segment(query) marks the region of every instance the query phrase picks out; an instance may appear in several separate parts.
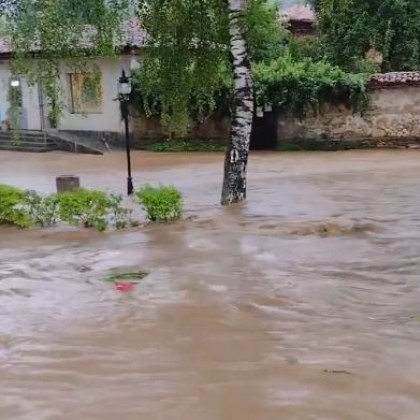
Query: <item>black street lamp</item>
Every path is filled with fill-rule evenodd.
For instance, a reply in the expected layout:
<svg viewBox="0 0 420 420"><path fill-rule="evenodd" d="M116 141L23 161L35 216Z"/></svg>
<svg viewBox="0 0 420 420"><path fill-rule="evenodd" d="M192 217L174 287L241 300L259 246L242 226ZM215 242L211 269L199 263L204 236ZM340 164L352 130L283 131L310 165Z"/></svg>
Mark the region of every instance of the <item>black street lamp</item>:
<svg viewBox="0 0 420 420"><path fill-rule="evenodd" d="M129 120L129 101L131 90L131 85L130 78L126 74L124 69L121 74L118 80L118 96L120 101L121 107L122 116L124 120L125 126L125 139L126 143L127 163L128 176L127 179L127 192L129 196L133 194L133 183L131 169L131 156L130 143Z"/></svg>

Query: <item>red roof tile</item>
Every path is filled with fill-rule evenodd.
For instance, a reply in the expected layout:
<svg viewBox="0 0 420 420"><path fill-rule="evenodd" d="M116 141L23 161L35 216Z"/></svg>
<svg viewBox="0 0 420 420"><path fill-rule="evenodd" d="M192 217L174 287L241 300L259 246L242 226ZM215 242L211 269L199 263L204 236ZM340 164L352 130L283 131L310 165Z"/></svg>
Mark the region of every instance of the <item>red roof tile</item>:
<svg viewBox="0 0 420 420"><path fill-rule="evenodd" d="M290 21L301 22L314 23L316 18L315 13L312 7L308 5L296 5L287 9L283 12L283 16Z"/></svg>
<svg viewBox="0 0 420 420"><path fill-rule="evenodd" d="M373 75L370 81L370 86L373 88L383 88L405 86L420 86L420 72L414 71L410 72L393 72Z"/></svg>

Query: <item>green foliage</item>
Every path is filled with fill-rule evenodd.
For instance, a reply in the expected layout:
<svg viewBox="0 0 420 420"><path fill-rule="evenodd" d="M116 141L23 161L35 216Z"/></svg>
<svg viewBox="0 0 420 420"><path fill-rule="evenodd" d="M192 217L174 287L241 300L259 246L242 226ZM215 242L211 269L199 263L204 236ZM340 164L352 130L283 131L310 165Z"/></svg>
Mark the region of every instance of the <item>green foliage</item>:
<svg viewBox="0 0 420 420"><path fill-rule="evenodd" d="M131 210L122 207L122 195L108 194L101 191L81 190L75 190L59 194L51 194L43 197L35 191L24 191L17 188L5 185L0 185L0 225L13 225L24 228L35 226L46 227L54 225L60 221L76 226L91 227L101 231L105 230L110 223L117 229L123 229L136 224L131 218Z"/></svg>
<svg viewBox="0 0 420 420"><path fill-rule="evenodd" d="M102 93L101 79L101 75L99 70L92 73L85 73L84 76L82 88L82 93L83 101L88 102L94 100L97 98L101 97Z"/></svg>
<svg viewBox="0 0 420 420"><path fill-rule="evenodd" d="M359 62L360 73L349 73L321 58L321 48L319 42L309 39L298 41L292 41L289 47L289 53L285 53L277 59L253 64L253 72L256 100L259 105L270 103L276 106L280 111L294 116L303 117L310 108L316 113L321 112L323 105L329 103L342 103L356 111L363 110L367 104L367 81L373 69L366 63ZM214 147L209 144L209 148L202 143L173 140L152 145L148 150L159 151L212 151ZM224 92L226 96L224 102L220 101L220 104L231 102L231 91L225 88ZM158 104L159 98L155 95L154 99ZM313 59L307 58L312 55ZM154 108L157 113L158 108Z"/></svg>
<svg viewBox="0 0 420 420"><path fill-rule="evenodd" d="M280 111L301 117L311 108L317 114L321 109L325 103L343 103L356 110L361 110L367 101L366 88L366 76L361 74L349 74L337 67L323 61L319 62L312 62L311 60L293 61L289 55L273 61L268 64L261 63L254 66L254 75L257 100L260 105L270 103L276 106Z"/></svg>
<svg viewBox="0 0 420 420"><path fill-rule="evenodd" d="M62 97L63 89L61 85L60 76L63 66L73 73L98 73L97 67L91 57L110 57L115 56L115 41L118 27L125 12L126 0L113 0L112 2L103 0L45 0L20 0L8 18L8 32L10 33L15 54L12 64L14 73L24 75L30 84L39 83L52 106L49 116L53 124L57 124L62 114L65 105ZM35 54L37 59L33 60Z"/></svg>
<svg viewBox="0 0 420 420"><path fill-rule="evenodd" d="M137 79L137 86L144 100L146 114L152 113L157 96L163 125L170 131L184 132L189 122L189 102L196 103L197 113L204 113L215 108L215 92L220 88L222 80L229 74L229 57L227 48L228 34L227 14L220 0L203 0L199 6L195 0L150 0L146 7L140 8L140 17L150 38L150 42L153 47L147 50Z"/></svg>
<svg viewBox="0 0 420 420"><path fill-rule="evenodd" d="M39 195L36 191L31 190L26 192L25 197L25 203L32 225L38 225L42 227L46 227L51 226L56 224L59 218L59 198L57 194L51 194L47 196L43 196Z"/></svg>
<svg viewBox="0 0 420 420"><path fill-rule="evenodd" d="M318 12L321 6L321 4L323 0L308 0L307 3L311 5L315 10L317 12Z"/></svg>
<svg viewBox="0 0 420 420"><path fill-rule="evenodd" d="M130 102L133 108L137 110L140 114L149 117L153 115L160 116L163 127L169 132L174 133L185 134L190 123L191 119L195 121L203 121L217 110L218 112L226 114L230 109L230 100L232 88L230 74L226 67L218 69L216 75L218 79L206 94L197 94L197 91L193 88L188 92L189 97L181 108L176 104L171 105L171 109L177 110L175 113L167 113L168 106L165 103L173 100L168 95L176 95L176 90L181 88L179 85L171 88L173 92L163 88L160 71L156 74L158 63L145 60L142 64L141 69L133 74L133 89L130 98Z"/></svg>
<svg viewBox="0 0 420 420"><path fill-rule="evenodd" d="M93 190L77 189L59 194L60 212L60 216L61 220L75 226L92 227L100 231L104 231L108 225L107 217L109 212L110 205L108 196L105 192Z"/></svg>
<svg viewBox="0 0 420 420"><path fill-rule="evenodd" d="M122 203L123 199L121 195L111 194L102 191L81 189L43 196L32 190L24 191L18 188L0 184L0 225L9 225L27 228L34 226L46 227L51 226L60 221L71 225L97 229L99 231L104 231L110 224L118 230L137 225L131 218L132 211L123 207ZM183 199L181 193L175 188L171 186L162 186L155 188L147 185L136 193L138 201L146 212L149 220L153 222L161 222L173 220L180 218L183 210Z"/></svg>
<svg viewBox="0 0 420 420"><path fill-rule="evenodd" d="M416 70L420 69L420 11L419 0L314 0L318 15L320 33L325 50L326 57L336 64L351 71L357 71L364 60L366 54L372 47L379 51L383 54L382 71L395 71Z"/></svg>
<svg viewBox="0 0 420 420"><path fill-rule="evenodd" d="M211 143L207 140L203 140L199 141L195 140L169 140L161 142L155 143L149 146L147 150L155 152L219 152L224 151L225 147L218 144Z"/></svg>
<svg viewBox="0 0 420 420"><path fill-rule="evenodd" d="M298 61L308 59L315 61L321 61L324 57L323 58L324 53L321 41L319 37L313 36L301 36L299 37L292 37L289 42L288 47L288 51L290 55L293 60Z"/></svg>
<svg viewBox="0 0 420 420"><path fill-rule="evenodd" d="M278 17L278 6L266 0L248 0L247 7L247 13L244 20L244 34L246 38L250 57L253 62L270 61L282 55L286 52L286 45L290 35L289 31L285 27L280 24Z"/></svg>
<svg viewBox="0 0 420 420"><path fill-rule="evenodd" d="M25 207L25 192L20 189L6 185L0 185L0 225L14 225L23 228L31 227L31 219Z"/></svg>
<svg viewBox="0 0 420 420"><path fill-rule="evenodd" d="M151 33L152 43L156 48L150 49L142 66L135 78L133 93L133 105L146 109L146 115L155 114L161 115L165 127L170 131L180 132L188 126L190 116L200 119L225 106L224 113L228 113L232 95L232 82L228 62L228 23L219 0L208 0L198 12L195 1L166 1L154 0L143 14L147 30ZM288 33L279 23L276 7L264 0L249 0L243 23L253 65L257 102L261 105L271 102L282 111L302 117L310 107L317 113L326 102L343 102L355 110L361 109L367 102L365 73L371 73L374 69L362 60L354 61L353 66L359 74L350 74L325 61L325 46L317 36L290 40ZM178 142L172 145L165 142L151 147L157 151L190 150L190 145ZM198 62L204 56L212 59L212 63ZM209 33L200 31L203 23L210 28Z"/></svg>
<svg viewBox="0 0 420 420"><path fill-rule="evenodd" d="M18 142L19 138L19 132L17 131L20 127L20 122L22 115L22 93L20 87L13 87L9 85L7 94L7 98L9 105L7 112L7 119L9 123L9 127L13 130L13 140Z"/></svg>
<svg viewBox="0 0 420 420"><path fill-rule="evenodd" d="M38 225L38 226L45 227L53 225L57 222L59 213L58 204L58 198L56 194L52 194L44 198L34 191L24 191L17 188L5 185L0 185L0 224L8 224L17 226L23 228L27 228Z"/></svg>
<svg viewBox="0 0 420 420"><path fill-rule="evenodd" d="M178 219L181 217L183 209L183 198L181 193L173 186L166 186L154 187L147 185L135 193L137 198L142 207L146 212L149 221L154 222L164 222Z"/></svg>
<svg viewBox="0 0 420 420"><path fill-rule="evenodd" d="M99 231L104 231L110 223L117 229L123 229L129 226L135 225L131 218L131 211L122 206L122 195L108 194L106 192L95 190L77 189L58 194L59 212L61 221L68 223L75 226L80 226L88 228L94 228Z"/></svg>
<svg viewBox="0 0 420 420"><path fill-rule="evenodd" d="M131 211L123 207L122 204L123 199L122 195L116 194L110 194L108 197L108 204L112 222L116 229L123 229L129 226L133 226L134 224L131 218Z"/></svg>
<svg viewBox="0 0 420 420"><path fill-rule="evenodd" d="M148 273L144 271L138 271L134 272L113 272L105 277L103 281L114 283L120 281L130 281L137 282L145 278L149 273Z"/></svg>
<svg viewBox="0 0 420 420"><path fill-rule="evenodd" d="M137 108L143 107L147 115L156 114L160 115L164 127L170 132L185 133L191 117L201 121L216 109L228 112L233 86L230 58L228 14L224 0L151 0L140 11L140 17L150 37L150 42L153 47L148 49L142 61L142 65L135 77L133 98ZM289 33L279 24L276 7L266 0L248 0L247 10L242 20L245 37L249 46L250 58L254 61L268 61L282 53Z"/></svg>

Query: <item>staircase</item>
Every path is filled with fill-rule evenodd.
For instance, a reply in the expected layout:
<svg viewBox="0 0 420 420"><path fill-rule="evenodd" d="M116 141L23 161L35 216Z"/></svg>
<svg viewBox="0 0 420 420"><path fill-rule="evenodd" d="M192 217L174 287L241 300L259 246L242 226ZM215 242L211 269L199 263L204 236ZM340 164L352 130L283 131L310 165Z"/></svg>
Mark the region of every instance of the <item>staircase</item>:
<svg viewBox="0 0 420 420"><path fill-rule="evenodd" d="M41 153L55 151L66 151L74 153L97 154L103 154L102 150L90 146L86 144L79 143L76 139L63 138L59 132L52 132L32 131L22 130L18 132L8 131L0 131L0 151L15 151Z"/></svg>
<svg viewBox="0 0 420 420"><path fill-rule="evenodd" d="M32 152L47 152L57 150L59 150L53 139L43 132L30 132L22 131L17 133L10 131L0 131L0 150Z"/></svg>

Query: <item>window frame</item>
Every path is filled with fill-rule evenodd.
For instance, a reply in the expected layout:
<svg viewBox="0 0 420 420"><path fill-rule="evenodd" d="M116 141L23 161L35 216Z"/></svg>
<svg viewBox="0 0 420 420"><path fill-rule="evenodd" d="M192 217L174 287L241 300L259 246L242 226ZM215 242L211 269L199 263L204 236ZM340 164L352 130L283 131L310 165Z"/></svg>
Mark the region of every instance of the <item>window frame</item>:
<svg viewBox="0 0 420 420"><path fill-rule="evenodd" d="M94 110L84 109L83 101L78 105L76 100L75 89L75 76L84 76L90 73L76 72L69 72L67 74L70 93L70 114L75 115L99 115L104 113L103 109L104 103L104 99L102 81L102 73L100 73L100 92L101 92L96 109ZM78 94L82 97L82 91Z"/></svg>

